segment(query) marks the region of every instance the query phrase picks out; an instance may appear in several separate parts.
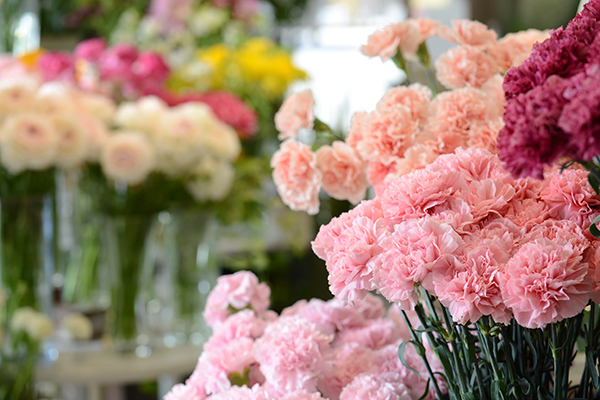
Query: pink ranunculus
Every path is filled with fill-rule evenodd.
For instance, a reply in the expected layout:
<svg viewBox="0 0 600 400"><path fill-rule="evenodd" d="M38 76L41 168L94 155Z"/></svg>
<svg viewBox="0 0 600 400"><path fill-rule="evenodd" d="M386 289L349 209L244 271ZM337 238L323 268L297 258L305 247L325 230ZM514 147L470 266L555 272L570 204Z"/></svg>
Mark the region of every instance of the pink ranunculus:
<svg viewBox="0 0 600 400"><path fill-rule="evenodd" d="M135 78L133 67L138 58L138 51L134 46L125 43L121 43L108 48L102 55L98 62L99 64L100 74L102 79L124 84L132 82Z"/></svg>
<svg viewBox="0 0 600 400"><path fill-rule="evenodd" d="M545 238L524 244L506 265L504 272L501 276L501 284L502 296L507 307L512 311L517 322L522 326L533 329L542 328L551 323L575 316L584 309L590 298L590 293L593 288L591 279L588 274L588 264L582 261L582 255L570 245L561 245Z"/></svg>
<svg viewBox="0 0 600 400"><path fill-rule="evenodd" d="M368 372L372 369L373 353L371 349L363 347L358 343L346 343L334 349L331 356L332 360L328 362L318 380L318 388L321 393L329 399L338 399L340 394L344 387L350 383L359 374Z"/></svg>
<svg viewBox="0 0 600 400"><path fill-rule="evenodd" d="M308 89L288 96L275 116L275 124L277 129L280 133L278 139L283 140L296 137L300 129L312 129L314 121L314 108L315 102L312 91Z"/></svg>
<svg viewBox="0 0 600 400"><path fill-rule="evenodd" d="M472 87L479 88L490 79L496 75L498 68L493 58L483 51L474 46L460 46L449 50L438 58L435 64L438 79L446 88L455 89L466 87Z"/></svg>
<svg viewBox="0 0 600 400"><path fill-rule="evenodd" d="M74 51L74 56L76 60L81 59L89 62L96 63L99 61L107 47L107 43L106 39L102 38L95 38L80 42L76 47Z"/></svg>
<svg viewBox="0 0 600 400"><path fill-rule="evenodd" d="M270 288L264 283L259 283L257 278L253 273L246 271L240 271L230 275L225 275L218 278L217 284L208 297L206 306L204 312L204 316L207 322L210 326L224 322L231 313L230 307L236 310L241 310L248 307L252 308L259 317L268 310L270 302Z"/></svg>
<svg viewBox="0 0 600 400"><path fill-rule="evenodd" d="M377 104L377 110L382 111L389 109L393 109L399 105L402 105L408 107L411 113L412 119L418 121L420 126L424 125L429 115L429 107L432 96L431 90L427 87L418 83L407 86L400 86L389 89Z"/></svg>
<svg viewBox="0 0 600 400"><path fill-rule="evenodd" d="M165 395L164 400L205 400L206 395L199 390L193 386L189 386L182 384L178 384L173 387L170 392Z"/></svg>
<svg viewBox="0 0 600 400"><path fill-rule="evenodd" d="M231 341L244 337L255 339L262 335L267 324L267 322L257 317L254 311L246 309L229 316L222 324L216 325L213 330L213 334L204 345L204 351L210 351L227 345Z"/></svg>
<svg viewBox="0 0 600 400"><path fill-rule="evenodd" d="M357 112L353 114L351 124L346 139L346 143L356 150L358 150L358 146L365 136L364 133L367 128L370 114L365 112Z"/></svg>
<svg viewBox="0 0 600 400"><path fill-rule="evenodd" d="M394 322L388 319L376 319L368 322L365 326L357 328L343 330L338 333L335 340L332 345L336 347L346 343L357 343L364 347L376 350L390 344L397 342L400 338L400 332Z"/></svg>
<svg viewBox="0 0 600 400"><path fill-rule="evenodd" d="M386 182L386 178L390 175L395 175L398 171L397 169L402 159L398 159L394 160L387 165L377 161L372 161L368 163L367 170L367 176L369 184L374 189L376 196L381 196L387 186Z"/></svg>
<svg viewBox="0 0 600 400"><path fill-rule="evenodd" d="M74 73L75 71L73 59L71 55L67 53L57 52L47 52L41 56L38 62L38 67L41 72L44 81L50 81L59 80L71 82L74 81Z"/></svg>
<svg viewBox="0 0 600 400"><path fill-rule="evenodd" d="M170 69L164 60L162 56L156 53L146 51L141 53L132 66L133 72L135 76L136 85L139 90L143 92L147 90L157 89L161 89L168 78L170 74Z"/></svg>
<svg viewBox="0 0 600 400"><path fill-rule="evenodd" d="M420 31L415 25L408 22L400 22L402 23L391 24L375 32L369 36L367 44L362 46L361 52L368 57L380 57L383 62L395 56L399 48L405 57L414 57L419 44L423 41Z"/></svg>
<svg viewBox="0 0 600 400"><path fill-rule="evenodd" d="M289 206L292 210L299 211L305 211L312 216L317 213L319 209L319 201L318 194L321 184L322 176L316 165L316 156L307 145L303 144L292 139L289 139L282 143L280 149L275 152L271 160L271 166L273 169L273 178L283 202Z"/></svg>
<svg viewBox="0 0 600 400"><path fill-rule="evenodd" d="M336 141L330 146L323 146L317 151L316 155L317 167L320 171L322 175L322 187L330 196L339 200L347 200L354 204L358 203L365 198L366 192L368 185L364 162L360 159L352 148L344 142Z"/></svg>
<svg viewBox="0 0 600 400"><path fill-rule="evenodd" d="M443 38L456 43L464 45L479 46L485 46L494 44L497 40L497 34L482 23L475 21L463 19L464 20L452 20L452 28L445 26L438 27L438 34Z"/></svg>
<svg viewBox="0 0 600 400"><path fill-rule="evenodd" d="M260 365L260 369L268 383L268 391L275 396L280 396L294 391L303 390L311 392L316 392L317 378L322 366L324 356L329 349L332 336L325 335L319 331L316 325L299 316L282 317L267 327L263 336L255 342L255 358Z"/></svg>
<svg viewBox="0 0 600 400"><path fill-rule="evenodd" d="M380 375L362 374L356 377L350 384L345 387L340 395L340 400L414 400L408 387L404 384L400 375L396 373L391 372L389 373Z"/></svg>

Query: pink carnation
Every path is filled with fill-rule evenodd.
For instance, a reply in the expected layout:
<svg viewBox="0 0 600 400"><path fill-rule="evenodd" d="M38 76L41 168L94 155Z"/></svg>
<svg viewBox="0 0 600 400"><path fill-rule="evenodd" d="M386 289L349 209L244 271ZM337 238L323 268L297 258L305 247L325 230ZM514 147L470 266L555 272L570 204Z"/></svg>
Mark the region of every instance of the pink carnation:
<svg viewBox="0 0 600 400"><path fill-rule="evenodd" d="M346 343L357 343L364 347L375 350L396 342L400 339L400 333L396 325L392 320L386 319L370 320L365 326L358 328L350 329L346 329L339 332L333 344L334 348Z"/></svg>
<svg viewBox="0 0 600 400"><path fill-rule="evenodd" d="M442 166L460 172L465 181L469 183L488 179L501 180L505 180L510 178L509 174L504 170L500 161L497 156L483 149L472 148L464 149L458 148L453 154L443 155L436 159L434 164Z"/></svg>
<svg viewBox="0 0 600 400"><path fill-rule="evenodd" d="M476 221L486 218L492 213L502 216L508 208L509 203L515 195L515 188L510 184L492 179L485 179L478 181L474 181L462 188L461 195L462 199L470 206L473 217Z"/></svg>
<svg viewBox="0 0 600 400"><path fill-rule="evenodd" d="M501 218L492 218L473 226L473 230L470 234L475 237L470 239L472 241L481 241L482 243L496 247L501 245L501 248L508 257L511 257L518 249L525 231L523 227L518 226L509 219L500 217ZM498 262L503 265L509 259L503 259Z"/></svg>
<svg viewBox="0 0 600 400"><path fill-rule="evenodd" d="M254 385L251 389L246 386L239 387L237 386L232 387L226 391L221 392L210 397L211 400L277 400L272 396L268 393L266 389L261 387L258 385Z"/></svg>
<svg viewBox="0 0 600 400"><path fill-rule="evenodd" d="M316 255L323 260L327 260L333 253L336 240L346 228L350 227L352 223L352 215L345 213L338 217L334 217L327 225L321 225L318 233L315 239L311 244L313 250Z"/></svg>
<svg viewBox="0 0 600 400"><path fill-rule="evenodd" d="M358 151L358 145L363 139L365 135L364 133L367 128L369 119L369 114L365 112L357 112L353 114L349 131L345 142L353 148Z"/></svg>
<svg viewBox="0 0 600 400"><path fill-rule="evenodd" d="M292 210L299 211L305 211L309 214L313 215L317 213L319 209L319 201L318 194L321 183L321 174L316 165L316 156L307 145L305 145L292 139L289 139L282 143L280 149L275 152L271 160L271 166L273 169L273 178L283 202L289 206Z"/></svg>
<svg viewBox="0 0 600 400"><path fill-rule="evenodd" d="M396 171L389 173L386 178L386 181L396 179L413 171L414 170L423 168L432 163L437 159L439 155L434 147L432 147L430 142L423 144L414 144L409 148L408 148L404 154L404 158L398 160L396 164Z"/></svg>
<svg viewBox="0 0 600 400"><path fill-rule="evenodd" d="M370 293L364 298L359 300L355 300L352 304L349 305L350 309L354 310L364 317L366 321L367 320L373 320L383 318L386 313L386 310L384 306L383 301L380 296L376 296Z"/></svg>
<svg viewBox="0 0 600 400"><path fill-rule="evenodd" d="M204 346L204 351L211 351L220 347L226 346L231 341L245 337L255 339L262 335L267 324L267 322L257 317L253 310L242 310L228 317L222 324L216 325L213 334Z"/></svg>
<svg viewBox="0 0 600 400"><path fill-rule="evenodd" d="M588 274L592 282L591 300L596 304L600 304L600 240L594 240L588 250L584 256L584 262L588 262Z"/></svg>
<svg viewBox="0 0 600 400"><path fill-rule="evenodd" d="M189 386L182 384L178 384L173 387L170 392L165 395L164 400L206 400L206 395L199 390L193 386Z"/></svg>
<svg viewBox="0 0 600 400"><path fill-rule="evenodd" d="M438 58L435 65L438 79L444 86L453 89L468 87L480 88L486 82L497 74L498 68L493 58L485 52L474 46L460 46L449 50Z"/></svg>
<svg viewBox="0 0 600 400"><path fill-rule="evenodd" d="M518 226L530 229L543 222L550 217L549 209L546 203L542 201L530 198L518 199L513 198L513 199L509 204L504 216L513 222Z"/></svg>
<svg viewBox="0 0 600 400"><path fill-rule="evenodd" d="M347 386L344 389L340 395L340 400L413 400L408 387L403 384L400 374L394 373L388 373L386 374L378 375L362 374L357 377Z"/></svg>
<svg viewBox="0 0 600 400"><path fill-rule="evenodd" d="M255 356L260 365L260 369L269 385L269 392L274 395L279 396L293 391L304 390L311 392L316 391L317 376L322 367L323 357L328 350L332 337L322 334L315 325L300 317L293 316L289 317L282 317L277 321L267 327L263 336L255 342Z"/></svg>
<svg viewBox="0 0 600 400"><path fill-rule="evenodd" d="M405 56L414 56L419 45L423 40L419 30L415 25L408 22L400 22L402 23L391 24L375 32L369 36L367 45L362 45L361 52L368 57L380 57L383 62L395 56L399 48Z"/></svg>
<svg viewBox="0 0 600 400"><path fill-rule="evenodd" d="M496 74L479 88L486 95L485 97L493 115L497 115L500 121L494 123L501 126L497 129L501 129L504 125L504 121L499 117L503 115L506 102L503 87L503 76L499 74Z"/></svg>
<svg viewBox="0 0 600 400"><path fill-rule="evenodd" d="M427 18L412 18L408 21L415 25L418 29L421 34L423 40L427 39L430 37L437 35L437 31L439 26L440 26L440 22Z"/></svg>
<svg viewBox="0 0 600 400"><path fill-rule="evenodd" d="M295 138L301 128L308 129L312 129L314 120L313 110L315 102L312 92L308 89L288 96L275 116L275 124L277 129L280 133L278 138L282 140L290 138Z"/></svg>
<svg viewBox="0 0 600 400"><path fill-rule="evenodd" d="M494 154L498 154L499 152L497 145L497 139L500 131L504 125L502 119L495 119L482 124L477 124L471 127L470 135L466 143L467 148L477 148L486 150Z"/></svg>
<svg viewBox="0 0 600 400"><path fill-rule="evenodd" d="M372 161L368 163L367 170L367 176L369 184L374 189L376 196L381 196L387 186L386 182L386 178L391 175L396 175L398 172L399 162L402 160L398 158L398 159L392 161L387 165L377 161Z"/></svg>
<svg viewBox="0 0 600 400"><path fill-rule="evenodd" d="M420 283L426 289L433 293L432 273L438 270L443 271L449 269L453 263L455 256L462 252L463 240L450 225L441 223L429 217L417 219L411 219L396 225L393 232L386 236L380 243L382 251L373 261L373 282L381 294L391 302L397 302L402 309L412 309L418 301L415 285Z"/></svg>
<svg viewBox="0 0 600 400"><path fill-rule="evenodd" d="M368 372L372 369L373 355L373 350L364 347L357 343L345 343L332 351L334 353L330 356L332 360L328 362L318 380L318 389L324 396L330 399L338 399L342 389L352 381L357 376L362 373Z"/></svg>
<svg viewBox="0 0 600 400"><path fill-rule="evenodd" d="M452 28L445 26L438 27L438 34L443 38L456 43L464 45L479 46L484 46L494 44L497 40L497 34L482 23L475 21L463 19L464 20L452 20Z"/></svg>
<svg viewBox="0 0 600 400"><path fill-rule="evenodd" d="M521 325L528 328L542 328L551 323L575 316L583 310L590 298L590 292L592 288L592 282L588 274L588 265L582 262L582 255L570 245L566 246L555 243L548 239L544 238L524 244L520 249L506 265L504 273L501 278L501 284L502 296L506 304L512 311L517 322Z"/></svg>
<svg viewBox="0 0 600 400"><path fill-rule="evenodd" d="M317 167L320 171L322 175L322 187L330 196L339 200L347 200L354 204L358 203L365 198L368 183L366 178L364 162L360 159L352 148L344 142L336 141L330 146L323 146L317 151L316 156Z"/></svg>
<svg viewBox="0 0 600 400"><path fill-rule="evenodd" d="M538 224L532 226L528 233L524 235L521 241L525 243L537 240L535 239L547 238L560 245L570 245L582 255L587 250L590 245L590 242L587 238L583 229L574 222L570 220L555 220L549 219Z"/></svg>
<svg viewBox="0 0 600 400"><path fill-rule="evenodd" d="M259 283L257 277L249 271L241 271L231 275L225 275L218 278L217 284L208 296L204 316L210 327L220 323L224 322L231 313L230 308L241 310L250 306L258 316L266 312L270 303L270 288L264 283Z"/></svg>
<svg viewBox="0 0 600 400"><path fill-rule="evenodd" d="M386 110L393 109L400 105L408 107L411 113L412 119L418 121L420 126L424 125L429 115L429 107L432 95L431 89L419 83L415 83L408 86L400 86L389 89L377 104L377 110L382 112Z"/></svg>
<svg viewBox="0 0 600 400"><path fill-rule="evenodd" d="M328 400L324 398L318 393L311 393L304 391L298 391L296 392L290 393L285 395L280 399L283 400Z"/></svg>

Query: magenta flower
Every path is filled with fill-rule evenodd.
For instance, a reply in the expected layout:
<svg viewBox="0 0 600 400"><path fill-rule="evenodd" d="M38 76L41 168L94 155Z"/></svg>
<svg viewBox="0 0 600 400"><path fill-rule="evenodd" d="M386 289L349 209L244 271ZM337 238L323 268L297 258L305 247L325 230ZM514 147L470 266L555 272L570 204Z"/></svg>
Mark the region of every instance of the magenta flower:
<svg viewBox="0 0 600 400"><path fill-rule="evenodd" d="M106 39L102 38L97 38L93 39L86 40L78 44L75 49L74 52L75 59L82 59L90 62L97 63L100 59L106 49L107 45Z"/></svg>
<svg viewBox="0 0 600 400"><path fill-rule="evenodd" d="M61 52L49 52L43 54L38 62L38 66L44 80L49 81L57 80L72 81L74 80L74 64L72 56L70 54Z"/></svg>

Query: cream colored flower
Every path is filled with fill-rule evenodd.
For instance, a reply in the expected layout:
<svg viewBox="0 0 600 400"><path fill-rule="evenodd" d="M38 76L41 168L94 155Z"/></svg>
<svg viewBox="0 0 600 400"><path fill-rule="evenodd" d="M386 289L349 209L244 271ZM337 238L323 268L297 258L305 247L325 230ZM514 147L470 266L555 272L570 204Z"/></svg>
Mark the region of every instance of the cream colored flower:
<svg viewBox="0 0 600 400"><path fill-rule="evenodd" d="M37 80L31 78L23 77L21 78L0 80L0 118L7 117L15 113L28 111L31 107L34 101L35 95L38 88L38 84Z"/></svg>
<svg viewBox="0 0 600 400"><path fill-rule="evenodd" d="M100 163L106 176L116 181L134 185L142 182L154 168L155 164L155 153L148 139L142 134L135 132L122 132L109 136L106 140L100 159Z"/></svg>
<svg viewBox="0 0 600 400"><path fill-rule="evenodd" d="M101 151L109 134L106 125L99 119L93 115L84 113L78 116L78 120L85 130L87 137L87 146L86 159L95 162L99 161Z"/></svg>
<svg viewBox="0 0 600 400"><path fill-rule="evenodd" d="M84 127L76 115L70 114L61 114L52 117L52 123L59 138L56 165L65 169L73 168L81 164L85 159L88 153L88 135Z"/></svg>
<svg viewBox="0 0 600 400"><path fill-rule="evenodd" d="M152 137L160 124L161 117L169 108L167 104L156 96L146 96L135 102L123 103L118 107L115 118L115 122L121 129L128 130L138 131Z"/></svg>
<svg viewBox="0 0 600 400"><path fill-rule="evenodd" d="M55 160L58 146L58 136L54 129L53 125L49 119L40 115L26 114L22 114L6 120L0 129L0 163L12 173L19 173L26 169L40 170L50 167Z"/></svg>
<svg viewBox="0 0 600 400"><path fill-rule="evenodd" d="M69 333L73 339L78 340L88 340L92 337L93 333L93 326L91 322L85 315L78 313L71 313L65 317L63 322L63 326Z"/></svg>
<svg viewBox="0 0 600 400"><path fill-rule="evenodd" d="M83 112L90 114L106 124L113 121L116 115L117 111L116 105L112 99L101 94L86 92L79 92L77 96L77 104Z"/></svg>
<svg viewBox="0 0 600 400"><path fill-rule="evenodd" d="M216 201L221 200L227 196L232 188L235 175L235 169L229 162L209 157L205 157L195 169L193 173L194 178L186 186L188 190L197 201L201 201L212 200Z"/></svg>
<svg viewBox="0 0 600 400"><path fill-rule="evenodd" d="M29 307L25 307L16 310L11 321L11 329L16 332L23 332L29 335L33 339L40 341L45 339L52 335L54 330L52 322L46 315L40 313Z"/></svg>
<svg viewBox="0 0 600 400"><path fill-rule="evenodd" d="M64 83L58 82L50 82L42 85L36 93L33 104L33 111L50 116L58 114L74 114L77 107L76 104L76 89Z"/></svg>

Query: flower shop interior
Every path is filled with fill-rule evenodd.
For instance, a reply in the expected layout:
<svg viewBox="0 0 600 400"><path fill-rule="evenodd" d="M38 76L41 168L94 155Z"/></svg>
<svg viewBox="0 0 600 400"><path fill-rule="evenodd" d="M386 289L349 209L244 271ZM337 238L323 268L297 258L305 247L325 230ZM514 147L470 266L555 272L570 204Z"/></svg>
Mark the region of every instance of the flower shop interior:
<svg viewBox="0 0 600 400"><path fill-rule="evenodd" d="M600 399L600 211L600 0L0 0L0 400L537 400Z"/></svg>

